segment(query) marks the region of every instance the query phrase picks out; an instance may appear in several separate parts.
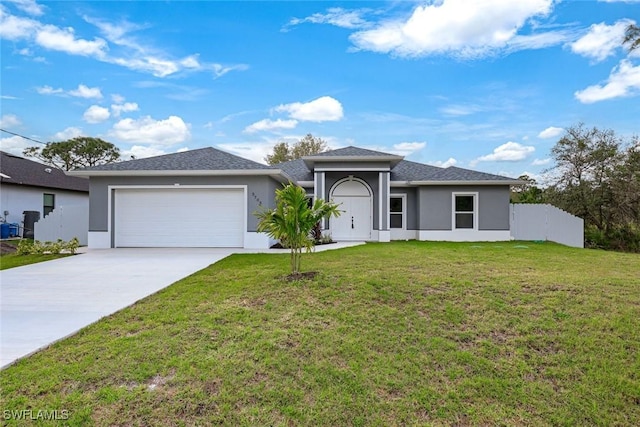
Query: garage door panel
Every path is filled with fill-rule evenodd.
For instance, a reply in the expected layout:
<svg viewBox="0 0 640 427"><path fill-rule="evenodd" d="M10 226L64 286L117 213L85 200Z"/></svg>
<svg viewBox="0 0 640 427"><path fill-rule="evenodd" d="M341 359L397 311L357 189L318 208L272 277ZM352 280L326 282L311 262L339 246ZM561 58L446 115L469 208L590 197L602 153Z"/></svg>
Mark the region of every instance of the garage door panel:
<svg viewBox="0 0 640 427"><path fill-rule="evenodd" d="M245 217L244 194L243 189L182 189L117 189L115 195L115 213L114 217L115 243L116 247L243 247L243 242Z"/></svg>

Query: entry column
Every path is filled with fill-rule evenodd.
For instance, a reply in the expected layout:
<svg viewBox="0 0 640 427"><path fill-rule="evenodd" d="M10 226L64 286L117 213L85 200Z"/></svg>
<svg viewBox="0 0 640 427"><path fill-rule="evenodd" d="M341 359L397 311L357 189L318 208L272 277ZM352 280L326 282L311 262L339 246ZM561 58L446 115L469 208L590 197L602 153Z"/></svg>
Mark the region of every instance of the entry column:
<svg viewBox="0 0 640 427"><path fill-rule="evenodd" d="M389 229L390 219L389 201L390 195L390 171L381 171L379 173L378 210L378 217L379 221L378 228L379 232L378 234L380 242L390 242L390 227Z"/></svg>

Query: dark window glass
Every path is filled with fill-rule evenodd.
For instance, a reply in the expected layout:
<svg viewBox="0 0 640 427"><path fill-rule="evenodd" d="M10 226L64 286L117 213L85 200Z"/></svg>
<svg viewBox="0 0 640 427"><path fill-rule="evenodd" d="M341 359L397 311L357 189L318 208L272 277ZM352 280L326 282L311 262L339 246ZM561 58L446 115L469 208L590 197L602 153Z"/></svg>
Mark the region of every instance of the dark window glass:
<svg viewBox="0 0 640 427"><path fill-rule="evenodd" d="M46 194L46 192L43 196L43 217L47 215L52 211L54 210L55 206L55 195L53 194Z"/></svg>
<svg viewBox="0 0 640 427"><path fill-rule="evenodd" d="M468 195L470 196L456 196L455 204L455 208L456 212L473 212L474 208L474 196Z"/></svg>
<svg viewBox="0 0 640 427"><path fill-rule="evenodd" d="M472 229L473 227L473 213L456 213L455 217L456 221L456 228L459 229Z"/></svg>
<svg viewBox="0 0 640 427"><path fill-rule="evenodd" d="M393 213L403 213L402 198L397 197L393 197L391 198L390 199L390 212Z"/></svg>
<svg viewBox="0 0 640 427"><path fill-rule="evenodd" d="M390 217L390 228L402 228L402 214L391 214Z"/></svg>

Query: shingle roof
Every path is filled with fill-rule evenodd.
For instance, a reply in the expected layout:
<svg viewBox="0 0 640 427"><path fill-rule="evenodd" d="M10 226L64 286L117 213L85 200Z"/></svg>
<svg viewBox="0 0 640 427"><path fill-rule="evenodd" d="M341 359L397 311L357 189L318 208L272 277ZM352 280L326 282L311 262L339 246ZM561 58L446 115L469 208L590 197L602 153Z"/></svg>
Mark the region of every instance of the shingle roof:
<svg viewBox="0 0 640 427"><path fill-rule="evenodd" d="M433 181L437 182L470 181L512 181L515 179L502 176L456 167L443 168L411 161L403 160L391 169L391 181ZM313 181L313 174L302 158L295 160L274 165L275 168L281 169L295 180L300 181Z"/></svg>
<svg viewBox="0 0 640 427"><path fill-rule="evenodd" d="M274 169L271 167L210 147L164 155L97 166L81 169L81 171L139 171L172 170L241 170Z"/></svg>
<svg viewBox="0 0 640 427"><path fill-rule="evenodd" d="M435 174L443 170L442 168L434 166L403 160L396 165L391 171L391 181L414 181L427 180Z"/></svg>
<svg viewBox="0 0 640 427"><path fill-rule="evenodd" d="M316 157L349 156L377 156L386 157L390 156L401 157L396 155L377 151L355 147L353 146L349 146L347 147L315 154L308 157Z"/></svg>
<svg viewBox="0 0 640 427"><path fill-rule="evenodd" d="M281 169L288 175L292 178L297 181L313 181L314 179L313 175L302 159L298 159L274 165L275 168Z"/></svg>
<svg viewBox="0 0 640 427"><path fill-rule="evenodd" d="M89 191L89 181L82 178L67 176L64 171L53 167L4 152L0 151L0 172L9 178L0 177L0 182L4 183L40 187L87 192Z"/></svg>
<svg viewBox="0 0 640 427"><path fill-rule="evenodd" d="M492 174L451 166L444 169L440 169L440 171L432 176L429 180L438 181L512 181L515 179Z"/></svg>

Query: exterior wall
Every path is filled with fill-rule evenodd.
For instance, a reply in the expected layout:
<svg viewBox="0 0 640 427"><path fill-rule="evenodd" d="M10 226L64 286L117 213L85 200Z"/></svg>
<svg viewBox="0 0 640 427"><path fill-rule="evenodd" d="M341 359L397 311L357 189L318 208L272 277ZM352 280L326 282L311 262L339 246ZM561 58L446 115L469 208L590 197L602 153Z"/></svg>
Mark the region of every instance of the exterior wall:
<svg viewBox="0 0 640 427"><path fill-rule="evenodd" d="M258 219L252 214L262 207L271 208L275 206L275 189L279 187L279 183L271 178L266 176L163 176L159 177L90 177L90 207L89 232L106 232L108 228L108 203L109 199L108 186L113 185L172 185L176 184L185 185L247 185L247 232L256 232ZM113 203L112 209L116 208Z"/></svg>
<svg viewBox="0 0 640 427"><path fill-rule="evenodd" d="M426 186L418 188L418 199L419 213L418 226L420 230L452 230L452 193L459 192L478 192L478 230L509 230L509 186Z"/></svg>
<svg viewBox="0 0 640 427"><path fill-rule="evenodd" d="M4 217L4 211L10 211L6 218L6 222L11 223L23 223L23 211L36 211L40 212L40 217L43 218L43 194L55 194L55 208L62 206L75 206L80 205L88 207L89 201L89 197L88 193L48 188L5 184L0 184L0 216Z"/></svg>
<svg viewBox="0 0 640 427"><path fill-rule="evenodd" d="M41 241L55 241L59 239L66 241L76 238L79 240L80 245L85 246L88 244L88 231L89 209L88 203L81 205L56 207L49 215L35 223L34 232L34 239Z"/></svg>

